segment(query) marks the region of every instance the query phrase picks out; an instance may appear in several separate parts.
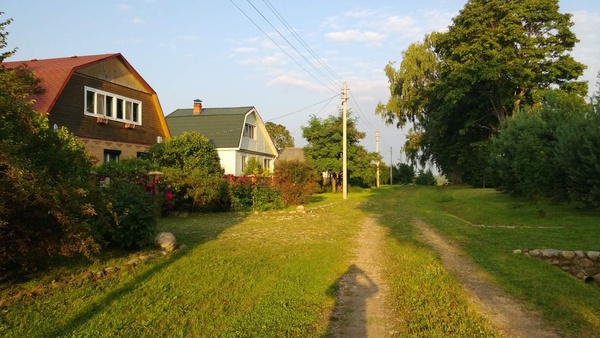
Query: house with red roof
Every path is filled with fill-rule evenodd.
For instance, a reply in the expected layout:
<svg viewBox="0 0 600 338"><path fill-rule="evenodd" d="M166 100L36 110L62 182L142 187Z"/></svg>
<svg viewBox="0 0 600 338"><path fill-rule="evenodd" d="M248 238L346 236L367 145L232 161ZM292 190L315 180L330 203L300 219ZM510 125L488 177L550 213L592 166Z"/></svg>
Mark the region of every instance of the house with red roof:
<svg viewBox="0 0 600 338"><path fill-rule="evenodd" d="M48 114L50 127L65 127L82 141L88 151L99 163L140 156L152 146L170 135L156 92L149 85L120 53L7 62L2 63L6 68L24 66L34 73L41 81L41 86L45 89L43 94L31 97L35 100L33 109L44 114Z"/></svg>

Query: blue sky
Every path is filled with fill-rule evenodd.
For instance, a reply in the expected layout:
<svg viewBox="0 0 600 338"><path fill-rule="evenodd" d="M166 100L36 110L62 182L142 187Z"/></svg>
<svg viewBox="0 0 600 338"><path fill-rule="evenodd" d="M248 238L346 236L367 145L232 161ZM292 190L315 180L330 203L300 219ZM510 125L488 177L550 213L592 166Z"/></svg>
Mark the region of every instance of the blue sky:
<svg viewBox="0 0 600 338"><path fill-rule="evenodd" d="M394 0L346 1L216 0L178 1L156 0L100 1L64 0L48 1L19 0L6 2L0 6L1 22L11 17L15 21L7 27L9 48L19 47L17 53L10 61L120 52L156 91L165 115L179 108L191 108L194 98L202 99L204 107L255 106L265 122L270 121L286 126L294 138L297 146L305 146L300 127L313 115L323 118L336 113L341 104L342 79L350 88L348 105L358 119L358 128L368 134L361 144L371 151L375 151L375 129L380 131L380 152L389 164L391 147L394 164L398 160L406 131L387 126L373 112L378 101L386 102L389 96L388 83L382 68L390 61L401 62L401 54L411 42L420 41L426 33L445 29L467 0L436 0L402 1ZM600 69L600 0L561 0L561 12L573 13L573 30L581 41L571 55L588 67L583 79L590 81L590 89L595 88L597 74Z"/></svg>

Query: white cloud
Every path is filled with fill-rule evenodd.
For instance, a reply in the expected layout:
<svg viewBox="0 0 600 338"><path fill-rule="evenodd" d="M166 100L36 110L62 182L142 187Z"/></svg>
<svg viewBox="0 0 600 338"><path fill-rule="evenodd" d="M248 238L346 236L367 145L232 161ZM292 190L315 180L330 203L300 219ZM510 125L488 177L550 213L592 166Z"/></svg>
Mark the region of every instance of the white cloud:
<svg viewBox="0 0 600 338"><path fill-rule="evenodd" d="M136 17L131 21L135 24L141 24L145 23L144 19L143 19L140 17Z"/></svg>
<svg viewBox="0 0 600 338"><path fill-rule="evenodd" d="M119 4L118 7L120 11L128 11L133 9L133 6L126 4Z"/></svg>
<svg viewBox="0 0 600 338"><path fill-rule="evenodd" d="M267 56L262 59L262 63L265 65L270 66L282 66L286 64L286 63L281 57L277 56Z"/></svg>
<svg viewBox="0 0 600 338"><path fill-rule="evenodd" d="M375 43L375 44L383 42L387 39L387 35L378 32L370 31L363 31L352 29L348 29L350 30L343 31L326 33L325 36L329 39L333 41L342 42L360 42Z"/></svg>

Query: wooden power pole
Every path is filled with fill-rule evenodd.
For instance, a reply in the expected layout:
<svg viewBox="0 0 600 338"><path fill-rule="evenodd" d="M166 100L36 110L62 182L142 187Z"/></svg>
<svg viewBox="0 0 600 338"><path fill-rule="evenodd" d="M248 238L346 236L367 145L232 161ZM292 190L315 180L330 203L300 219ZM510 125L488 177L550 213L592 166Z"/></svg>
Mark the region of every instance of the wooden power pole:
<svg viewBox="0 0 600 338"><path fill-rule="evenodd" d="M380 170L379 151L379 132L377 128L376 131L376 135L375 133L376 139L376 153L378 157L377 160L376 165L377 169L376 178L376 187L379 188L380 186Z"/></svg>
<svg viewBox="0 0 600 338"><path fill-rule="evenodd" d="M343 114L343 200L347 199L347 86L345 82L343 84L343 93L342 91L343 96L342 100Z"/></svg>

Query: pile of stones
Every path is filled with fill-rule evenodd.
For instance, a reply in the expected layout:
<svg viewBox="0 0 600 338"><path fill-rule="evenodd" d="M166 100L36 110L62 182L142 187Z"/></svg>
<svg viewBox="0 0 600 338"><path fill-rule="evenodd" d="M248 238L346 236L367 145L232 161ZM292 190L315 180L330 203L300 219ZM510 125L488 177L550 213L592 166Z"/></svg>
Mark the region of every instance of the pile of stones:
<svg viewBox="0 0 600 338"><path fill-rule="evenodd" d="M594 282L600 282L600 251L584 251L580 250L572 251L568 250L546 249L535 249L531 250L525 249L520 249L512 251L516 254L520 254L541 259L582 280L587 283Z"/></svg>

